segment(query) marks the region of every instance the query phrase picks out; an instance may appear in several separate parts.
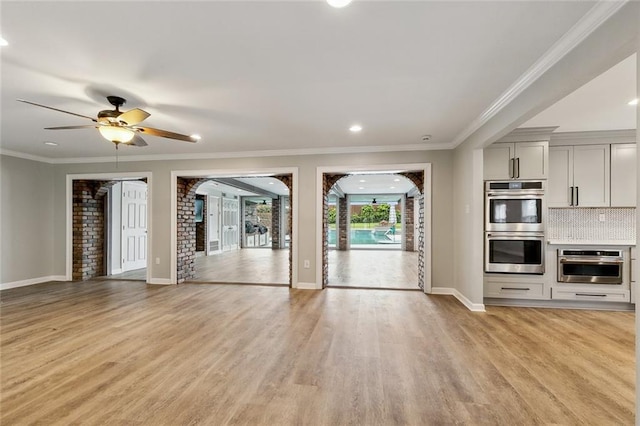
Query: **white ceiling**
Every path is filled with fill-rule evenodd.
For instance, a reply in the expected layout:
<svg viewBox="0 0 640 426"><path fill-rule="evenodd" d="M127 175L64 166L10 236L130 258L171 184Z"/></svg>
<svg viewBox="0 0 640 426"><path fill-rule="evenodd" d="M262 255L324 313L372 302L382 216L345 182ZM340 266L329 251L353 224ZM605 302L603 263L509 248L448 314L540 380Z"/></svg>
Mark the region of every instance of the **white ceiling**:
<svg viewBox="0 0 640 426"><path fill-rule="evenodd" d="M421 135L432 134L429 146L446 147L588 11L594 2L524 1L355 1L344 9L335 9L320 1L238 1L166 2L2 2L0 29L10 45L2 48L1 138L2 150L55 159L114 157L114 148L93 129L48 131L42 127L90 123L77 117L16 102L20 98L89 116L110 107L103 96L118 95L129 99L124 109L138 107L152 113L145 125L187 134L200 133L202 141L192 144L147 136L148 148L122 147L119 156L187 156L279 150L287 154L298 150L389 149L424 147ZM352 123L362 124L364 131L353 135L347 130ZM56 141L57 147L45 146L43 141Z"/></svg>
<svg viewBox="0 0 640 426"><path fill-rule="evenodd" d="M637 63L636 55L634 54L551 106L520 127L535 127L558 126L555 132L594 131L604 130L636 129L637 125L636 106L631 106L627 103L636 97Z"/></svg>
<svg viewBox="0 0 640 426"><path fill-rule="evenodd" d="M377 196L388 194L395 194L391 197L384 198L385 201L395 200L399 199L398 194L405 194L416 186L406 177L385 173L378 174L356 174L343 177L336 184L344 194L351 194L353 199L362 200L366 199L370 201L371 199L370 195ZM384 199L378 196L379 201Z"/></svg>

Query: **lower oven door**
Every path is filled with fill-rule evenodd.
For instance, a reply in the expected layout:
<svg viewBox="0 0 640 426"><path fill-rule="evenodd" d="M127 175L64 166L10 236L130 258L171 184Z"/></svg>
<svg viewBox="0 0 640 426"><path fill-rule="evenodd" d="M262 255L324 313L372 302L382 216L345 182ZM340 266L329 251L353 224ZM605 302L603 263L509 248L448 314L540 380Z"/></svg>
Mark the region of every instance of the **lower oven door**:
<svg viewBox="0 0 640 426"><path fill-rule="evenodd" d="M558 281L568 283L612 284L621 284L623 281L623 259L610 259L594 257L584 257L558 256Z"/></svg>
<svg viewBox="0 0 640 426"><path fill-rule="evenodd" d="M544 235L540 233L521 233L499 232L490 232L486 233L485 244L485 272L491 272L525 274L544 274Z"/></svg>

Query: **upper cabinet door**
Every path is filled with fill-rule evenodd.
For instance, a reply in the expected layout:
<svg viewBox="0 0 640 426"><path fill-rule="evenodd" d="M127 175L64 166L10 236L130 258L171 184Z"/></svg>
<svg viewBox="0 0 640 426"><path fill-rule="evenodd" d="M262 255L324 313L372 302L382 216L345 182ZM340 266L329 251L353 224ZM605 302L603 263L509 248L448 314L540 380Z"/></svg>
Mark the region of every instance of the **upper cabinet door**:
<svg viewBox="0 0 640 426"><path fill-rule="evenodd" d="M608 207L610 204L610 145L580 145L574 146L573 163L573 185L575 189L575 196L574 205L580 207Z"/></svg>
<svg viewBox="0 0 640 426"><path fill-rule="evenodd" d="M611 147L611 207L636 207L637 171L636 144L613 144Z"/></svg>
<svg viewBox="0 0 640 426"><path fill-rule="evenodd" d="M548 142L544 141L536 142L520 142L515 144L515 178L520 179L547 179L548 169Z"/></svg>
<svg viewBox="0 0 640 426"><path fill-rule="evenodd" d="M573 162L573 146L553 146L549 148L549 176L547 188L547 203L548 207L569 207L572 202L573 172L572 168Z"/></svg>
<svg viewBox="0 0 640 426"><path fill-rule="evenodd" d="M514 143L495 143L484 149L484 180L498 180L511 179L513 173Z"/></svg>

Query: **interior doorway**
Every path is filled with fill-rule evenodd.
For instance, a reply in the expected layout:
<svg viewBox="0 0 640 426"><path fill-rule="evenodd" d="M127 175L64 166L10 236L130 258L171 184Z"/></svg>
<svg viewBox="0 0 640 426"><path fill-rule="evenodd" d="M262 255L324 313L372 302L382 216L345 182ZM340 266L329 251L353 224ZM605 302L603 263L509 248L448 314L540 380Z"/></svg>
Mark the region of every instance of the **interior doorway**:
<svg viewBox="0 0 640 426"><path fill-rule="evenodd" d="M149 257L148 222L150 195L148 184L151 178L150 173L127 173L119 174L101 173L101 174L67 175L67 225L66 280L82 281L98 277L108 277L149 281L148 261ZM114 188L119 188L117 200L113 196ZM126 191L121 190L126 181ZM131 276L117 276L122 274L133 274Z"/></svg>
<svg viewBox="0 0 640 426"><path fill-rule="evenodd" d="M430 217L431 207L430 181L431 169L429 164L376 166L354 170L332 167L318 169L320 210L318 263L322 265L318 278L323 287L350 287L399 289L431 291L431 250L430 221L424 219ZM373 181L383 185L372 188L367 184ZM381 203L388 196L389 203ZM356 220L351 217L355 212ZM383 212L388 219L382 218ZM377 210L383 204L385 208Z"/></svg>
<svg viewBox="0 0 640 426"><path fill-rule="evenodd" d="M177 283L188 281L196 282L257 284L291 286L293 282L294 266L292 262L293 251L290 242L295 198L293 190L294 178L292 173L262 173L258 176L243 174L218 174L211 172L204 176L176 176L175 199L175 278Z"/></svg>

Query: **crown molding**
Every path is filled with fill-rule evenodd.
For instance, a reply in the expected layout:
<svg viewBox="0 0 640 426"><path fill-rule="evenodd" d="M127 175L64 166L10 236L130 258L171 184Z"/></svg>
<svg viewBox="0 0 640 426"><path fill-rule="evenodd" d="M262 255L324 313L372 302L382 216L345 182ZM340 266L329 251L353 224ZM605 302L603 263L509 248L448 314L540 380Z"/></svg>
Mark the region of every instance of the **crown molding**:
<svg viewBox="0 0 640 426"><path fill-rule="evenodd" d="M537 141L549 141L552 136L553 131L555 131L559 126L554 126L552 127L542 127L520 128L514 129L514 130L497 141L495 142L514 142Z"/></svg>
<svg viewBox="0 0 640 426"><path fill-rule="evenodd" d="M477 118L452 141L452 148L456 147L462 143L501 111L558 62L583 41L601 25L624 6L629 0L600 1L594 6L523 74L504 92Z"/></svg>
<svg viewBox="0 0 640 426"><path fill-rule="evenodd" d="M451 149L451 144L410 144L393 146L361 146L296 149L267 150L253 151L179 154L161 154L120 156L117 160L121 163L126 162L149 161L218 159L263 157L321 155L388 152L419 151L444 150ZM53 164L101 163L114 162L113 156L103 157L50 158L42 157L6 150L0 149L0 154Z"/></svg>
<svg viewBox="0 0 640 426"><path fill-rule="evenodd" d="M51 164L55 163L54 159L19 152L0 148L0 155L2 155L14 157L28 160Z"/></svg>
<svg viewBox="0 0 640 426"><path fill-rule="evenodd" d="M623 130L586 131L568 132L563 132L553 133L549 142L549 146L575 145L586 144L606 144L629 143L636 143L636 129L625 129Z"/></svg>

